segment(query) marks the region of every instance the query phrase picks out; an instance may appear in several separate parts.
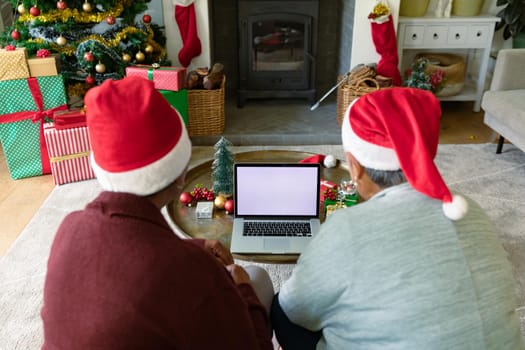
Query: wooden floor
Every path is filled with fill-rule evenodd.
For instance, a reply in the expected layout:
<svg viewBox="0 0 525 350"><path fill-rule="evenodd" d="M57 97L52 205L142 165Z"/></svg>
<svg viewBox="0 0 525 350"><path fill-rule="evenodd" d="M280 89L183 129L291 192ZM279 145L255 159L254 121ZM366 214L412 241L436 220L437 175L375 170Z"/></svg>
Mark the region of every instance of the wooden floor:
<svg viewBox="0 0 525 350"><path fill-rule="evenodd" d="M0 147L0 257L4 255L8 248L21 232L55 186L50 175L17 180L11 180L3 153ZM454 144L494 142L494 136L493 131L483 124L483 112L476 113L472 112L472 102L448 102L442 104L443 114L441 125L440 143Z"/></svg>

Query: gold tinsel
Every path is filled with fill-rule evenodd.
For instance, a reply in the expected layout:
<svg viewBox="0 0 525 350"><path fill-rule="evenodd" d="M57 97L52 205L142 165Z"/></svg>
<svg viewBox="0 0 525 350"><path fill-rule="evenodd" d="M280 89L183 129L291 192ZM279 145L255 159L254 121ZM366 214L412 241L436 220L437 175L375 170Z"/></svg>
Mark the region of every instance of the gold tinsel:
<svg viewBox="0 0 525 350"><path fill-rule="evenodd" d="M67 88L67 95L70 96L84 96L87 91L90 88L83 83L77 83L75 84L69 85Z"/></svg>
<svg viewBox="0 0 525 350"><path fill-rule="evenodd" d="M20 22L28 22L36 19L44 23L53 23L58 22L67 23L73 16L75 23L98 23L104 21L108 16L119 17L123 11L125 6L129 6L131 2L130 0L123 0L125 1L120 1L110 10L105 12L91 13L68 8L61 10L51 10L44 14L34 17L27 12L21 15L18 20Z"/></svg>

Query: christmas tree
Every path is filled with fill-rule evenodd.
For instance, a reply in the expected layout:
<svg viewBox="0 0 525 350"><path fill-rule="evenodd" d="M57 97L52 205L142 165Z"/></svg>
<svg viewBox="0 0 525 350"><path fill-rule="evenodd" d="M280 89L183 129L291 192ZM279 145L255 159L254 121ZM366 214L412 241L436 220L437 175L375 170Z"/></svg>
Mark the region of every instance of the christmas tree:
<svg viewBox="0 0 525 350"><path fill-rule="evenodd" d="M215 194L223 194L230 195L233 191L233 172L234 156L230 149L231 144L232 143L222 136L219 141L214 146L215 149L214 160L212 164L212 177L213 183L212 187Z"/></svg>
<svg viewBox="0 0 525 350"><path fill-rule="evenodd" d="M147 12L148 0L9 0L15 11L15 23L0 34L0 46L12 45L18 47L25 47L29 56L32 57L42 52L59 55L62 73L70 96L83 96L89 88L107 79L119 79L125 76L125 67L132 64L152 64L169 65L164 47L166 38L161 27L151 22L151 17Z"/></svg>

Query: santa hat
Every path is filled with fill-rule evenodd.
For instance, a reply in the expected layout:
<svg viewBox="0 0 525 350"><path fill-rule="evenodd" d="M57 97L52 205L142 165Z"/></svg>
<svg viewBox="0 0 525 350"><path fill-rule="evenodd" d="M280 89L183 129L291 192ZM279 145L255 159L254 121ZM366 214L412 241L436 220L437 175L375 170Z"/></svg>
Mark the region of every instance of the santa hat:
<svg viewBox="0 0 525 350"><path fill-rule="evenodd" d="M411 88L394 87L367 94L353 101L345 113L342 128L342 138L344 150L350 152L364 167L380 170L392 171L401 169L408 181L414 189L432 198L442 201L445 215L452 220L459 220L466 214L468 207L466 200L460 196L451 194L434 163L439 139L439 129L441 113L440 102L432 93L421 89Z"/></svg>
<svg viewBox="0 0 525 350"><path fill-rule="evenodd" d="M107 80L102 84L89 90L85 97L86 117L92 149L91 164L98 180L104 190L131 193L143 196L155 193L171 184L185 170L191 155L191 143L182 119L179 114L154 87L154 83L143 78L130 76L120 80Z"/></svg>

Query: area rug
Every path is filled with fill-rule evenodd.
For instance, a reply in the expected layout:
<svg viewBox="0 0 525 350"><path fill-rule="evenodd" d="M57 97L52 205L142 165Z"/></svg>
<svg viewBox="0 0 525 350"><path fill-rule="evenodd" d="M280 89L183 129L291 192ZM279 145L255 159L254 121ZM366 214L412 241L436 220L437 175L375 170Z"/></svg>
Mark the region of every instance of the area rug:
<svg viewBox="0 0 525 350"><path fill-rule="evenodd" d="M0 349L39 349L42 342L42 325L40 313L47 258L54 234L60 222L67 213L82 208L101 191L95 179L56 187L8 251L0 260ZM474 199L486 210L498 229L502 243L508 254L516 281L516 293L523 334L525 335L525 159L525 153L510 145L505 145L503 154L495 155L495 144L470 144L468 145L440 145L436 162L450 188L463 193ZM331 154L339 159L343 159L343 153L340 146L282 146L262 147L258 146L232 147L233 153L265 149L276 149L295 150L316 153ZM270 273L276 289L288 278L294 265L280 265L264 264ZM213 147L194 147L191 167L213 158L214 151Z"/></svg>

